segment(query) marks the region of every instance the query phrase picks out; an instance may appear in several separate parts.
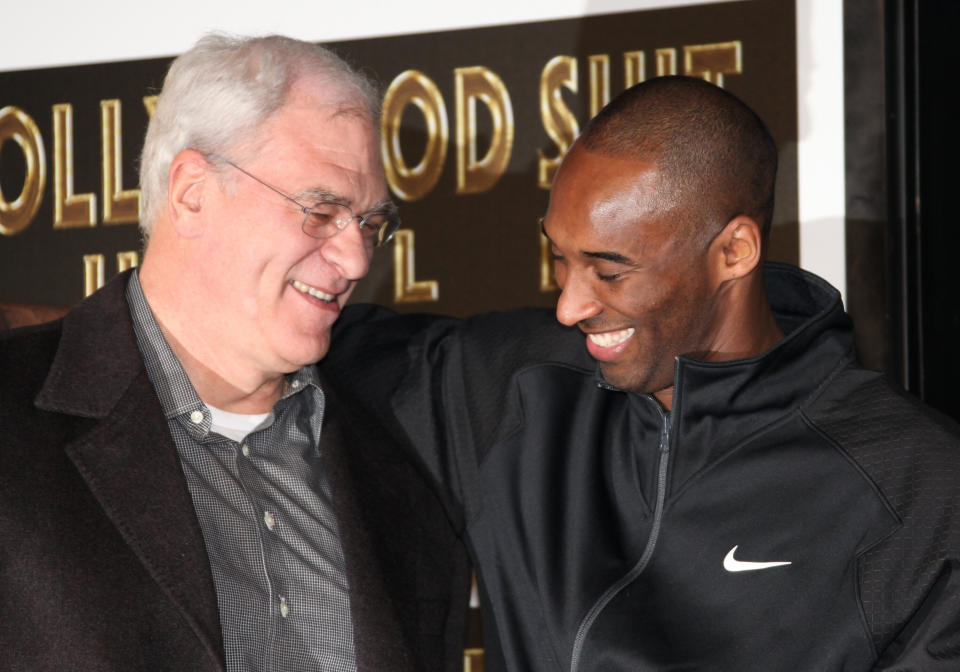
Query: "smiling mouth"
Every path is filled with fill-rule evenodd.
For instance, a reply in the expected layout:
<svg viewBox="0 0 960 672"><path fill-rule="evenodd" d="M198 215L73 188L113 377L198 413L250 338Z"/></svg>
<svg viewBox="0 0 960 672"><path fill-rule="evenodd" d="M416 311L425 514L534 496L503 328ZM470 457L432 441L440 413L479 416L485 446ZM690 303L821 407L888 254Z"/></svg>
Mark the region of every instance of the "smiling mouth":
<svg viewBox="0 0 960 672"><path fill-rule="evenodd" d="M611 348L624 342L632 336L635 332L635 328L631 327L623 330L598 333L592 333L587 335L588 339L593 343L602 348Z"/></svg>
<svg viewBox="0 0 960 672"><path fill-rule="evenodd" d="M328 303L333 301L336 299L336 295L328 294L299 280L293 280L289 282L295 289L304 294L307 294L313 297Z"/></svg>

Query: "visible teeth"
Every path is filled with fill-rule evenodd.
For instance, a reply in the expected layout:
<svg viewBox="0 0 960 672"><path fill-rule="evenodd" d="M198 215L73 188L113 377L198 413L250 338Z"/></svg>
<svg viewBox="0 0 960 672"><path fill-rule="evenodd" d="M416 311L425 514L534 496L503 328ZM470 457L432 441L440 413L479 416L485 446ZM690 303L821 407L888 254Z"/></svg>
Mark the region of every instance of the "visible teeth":
<svg viewBox="0 0 960 672"><path fill-rule="evenodd" d="M635 333L635 328L628 328L623 330L610 332L588 334L588 338L597 345L604 348L612 347L625 341Z"/></svg>
<svg viewBox="0 0 960 672"><path fill-rule="evenodd" d="M325 293L316 288L306 284L298 280L292 280L291 283L294 288L301 292L327 302L333 301L336 297L333 295Z"/></svg>

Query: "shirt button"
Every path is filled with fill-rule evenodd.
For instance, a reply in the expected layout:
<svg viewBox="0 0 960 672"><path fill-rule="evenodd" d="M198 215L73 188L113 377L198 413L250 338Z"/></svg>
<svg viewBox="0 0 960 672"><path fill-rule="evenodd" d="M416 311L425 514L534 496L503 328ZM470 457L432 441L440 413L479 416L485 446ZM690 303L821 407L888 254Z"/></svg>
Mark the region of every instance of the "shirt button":
<svg viewBox="0 0 960 672"><path fill-rule="evenodd" d="M300 384L300 381L298 380L293 380L291 384L292 387L295 388L299 388Z"/></svg>
<svg viewBox="0 0 960 672"><path fill-rule="evenodd" d="M248 445L244 443L241 448L241 452L245 457L249 457L250 453L250 449Z"/></svg>
<svg viewBox="0 0 960 672"><path fill-rule="evenodd" d="M197 410L190 412L190 419L194 424L198 424L202 423L204 419L204 415L202 411Z"/></svg>
<svg viewBox="0 0 960 672"><path fill-rule="evenodd" d="M264 517L263 515L264 522L266 526L269 530L273 531L276 523L275 518L273 514L269 512L264 512Z"/></svg>
<svg viewBox="0 0 960 672"><path fill-rule="evenodd" d="M282 617L285 618L289 615L289 607L287 601L283 596L279 598L280 603L279 610Z"/></svg>

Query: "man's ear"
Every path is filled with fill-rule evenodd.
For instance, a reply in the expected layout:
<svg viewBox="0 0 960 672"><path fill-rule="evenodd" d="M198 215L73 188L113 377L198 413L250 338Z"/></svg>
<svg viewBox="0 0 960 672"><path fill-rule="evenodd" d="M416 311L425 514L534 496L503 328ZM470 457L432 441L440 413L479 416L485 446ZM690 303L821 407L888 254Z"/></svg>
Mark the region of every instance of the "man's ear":
<svg viewBox="0 0 960 672"><path fill-rule="evenodd" d="M762 258L762 235L761 228L753 218L740 214L729 222L711 244L710 257L716 261L715 266L719 274L718 279L722 282L747 276L760 265Z"/></svg>
<svg viewBox="0 0 960 672"><path fill-rule="evenodd" d="M172 224L179 235L185 238L197 237L203 232L205 221L203 211L208 190L212 187L211 180L210 165L203 155L195 150L189 149L179 152L171 161L168 179L168 205Z"/></svg>

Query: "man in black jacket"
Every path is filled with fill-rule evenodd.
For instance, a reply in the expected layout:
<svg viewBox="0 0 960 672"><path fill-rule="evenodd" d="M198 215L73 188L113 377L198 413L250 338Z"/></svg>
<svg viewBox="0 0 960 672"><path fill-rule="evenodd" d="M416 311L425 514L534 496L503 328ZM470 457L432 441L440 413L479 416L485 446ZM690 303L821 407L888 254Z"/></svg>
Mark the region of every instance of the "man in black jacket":
<svg viewBox="0 0 960 672"><path fill-rule="evenodd" d="M761 120L736 98L705 81L664 77L639 84L618 97L587 125L556 174L542 230L551 242L560 294L555 319L544 311L524 311L423 325L421 318L396 318L388 331L374 322L353 337L387 355L367 372L353 370L359 390L376 380L393 393L391 422L408 435L467 522L468 539L478 565L485 612L487 669L592 671L685 670L839 671L960 669L960 432L956 426L857 365L850 324L836 289L797 268L761 262L772 206L777 151Z"/></svg>
<svg viewBox="0 0 960 672"><path fill-rule="evenodd" d="M337 394L337 379L319 373L313 363L326 354L331 328L357 280L367 272L375 247L388 239L399 224L380 169L376 94L368 82L323 47L276 36L246 40L210 35L173 63L149 125L141 170L146 257L140 268L113 281L58 322L6 333L0 343L0 669L29 671L245 670L460 670L468 578L464 552L428 480L368 412Z"/></svg>

